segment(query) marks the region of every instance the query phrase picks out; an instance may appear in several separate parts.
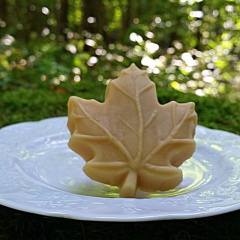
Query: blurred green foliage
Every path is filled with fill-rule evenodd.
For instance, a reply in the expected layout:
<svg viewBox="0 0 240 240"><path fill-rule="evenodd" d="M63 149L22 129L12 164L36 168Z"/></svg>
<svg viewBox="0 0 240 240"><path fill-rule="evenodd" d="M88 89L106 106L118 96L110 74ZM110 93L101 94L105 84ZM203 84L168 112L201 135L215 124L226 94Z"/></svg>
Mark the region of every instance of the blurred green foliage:
<svg viewBox="0 0 240 240"><path fill-rule="evenodd" d="M143 69L147 70L153 80L163 86L170 87L182 92L191 92L200 96L209 95L224 95L234 100L239 99L240 81L239 71L240 67L239 57L240 43L240 17L239 13L240 7L239 0L171 0L167 1L149 0L125 0L121 1L113 0L68 0L46 1L6 0L2 0L0 14L0 90L9 89L20 86L29 87L45 85L52 86L79 84L84 79L105 84L111 79L116 77L119 71L133 62Z"/></svg>
<svg viewBox="0 0 240 240"><path fill-rule="evenodd" d="M0 128L7 125L19 122L40 120L44 118L60 116L67 116L67 106L68 98L73 95L76 95L86 99L95 99L101 102L104 101L105 91L106 86L99 82L97 84L93 82L89 83L89 81L82 81L81 86L76 88L76 86L69 87L69 85L63 88L58 87L53 91L52 87L48 89L42 88L25 88L21 87L16 90L6 91L3 92L0 97L0 113L1 119L0 124ZM191 93L183 93L167 87L157 86L157 92L159 103L164 104L173 100L179 102L188 102L190 101L195 102L196 108L198 115L198 124L215 129L220 129L238 134L240 134L240 124L239 126L240 118L239 112L240 106L240 102L238 101L234 103L228 99L220 97L218 98L211 96L205 96L201 97Z"/></svg>

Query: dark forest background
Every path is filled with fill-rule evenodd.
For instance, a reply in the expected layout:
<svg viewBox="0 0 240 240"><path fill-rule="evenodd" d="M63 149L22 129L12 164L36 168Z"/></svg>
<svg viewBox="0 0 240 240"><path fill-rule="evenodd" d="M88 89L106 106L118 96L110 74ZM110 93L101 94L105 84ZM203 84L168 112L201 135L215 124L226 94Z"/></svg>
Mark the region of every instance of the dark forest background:
<svg viewBox="0 0 240 240"><path fill-rule="evenodd" d="M97 81L107 85L109 79L115 78L122 69L129 66L133 62L143 69L147 69L150 76L157 84L167 86L183 92L192 92L200 96L209 95L225 95L234 100L239 99L239 92L240 78L239 74L240 64L239 59L240 51L240 0L171 0L167 1L159 0L68 0L1 0L0 15L0 88L4 90L18 86L35 87L42 85L66 88L80 83L82 79L93 83Z"/></svg>

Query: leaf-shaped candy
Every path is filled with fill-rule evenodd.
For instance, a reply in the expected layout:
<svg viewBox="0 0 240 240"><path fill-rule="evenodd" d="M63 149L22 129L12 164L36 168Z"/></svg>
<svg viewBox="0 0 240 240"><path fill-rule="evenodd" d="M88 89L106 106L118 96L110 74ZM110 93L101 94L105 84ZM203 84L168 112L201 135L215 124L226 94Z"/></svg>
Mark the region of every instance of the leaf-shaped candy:
<svg viewBox="0 0 240 240"><path fill-rule="evenodd" d="M168 190L174 188L182 182L182 171L178 168L186 159L190 158L195 150L195 143L193 139L197 122L197 116L194 103L184 103L180 104L173 101L164 105L159 104L157 98L155 85L148 77L146 72L142 71L133 64L128 68L122 71L119 77L108 84L106 91L105 102L101 103L94 100L87 100L74 96L70 97L68 105L68 125L71 135L69 142L69 147L74 151L83 157L86 163L83 169L86 174L92 179L107 184L120 187L120 197L135 197L137 188L145 191Z"/></svg>

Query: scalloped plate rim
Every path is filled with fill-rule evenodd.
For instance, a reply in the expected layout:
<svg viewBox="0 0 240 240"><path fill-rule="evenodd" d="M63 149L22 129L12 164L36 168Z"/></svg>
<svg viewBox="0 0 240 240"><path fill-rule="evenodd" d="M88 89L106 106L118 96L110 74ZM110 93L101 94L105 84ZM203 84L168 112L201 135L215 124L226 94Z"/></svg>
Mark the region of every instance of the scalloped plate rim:
<svg viewBox="0 0 240 240"><path fill-rule="evenodd" d="M235 211L240 209L240 199L237 199L235 202L225 206L212 206L214 210L208 211L204 210L199 212L176 212L154 213L153 208L149 213L148 211L138 212L138 207L141 206L144 210L146 205L157 207L162 205L158 203L159 198L145 199L132 199L110 198L89 197L89 196L78 195L56 189L50 190L56 192L69 201L73 203L78 204L87 204L85 209L77 211L73 208L67 210L56 207L47 207L43 208L41 207L28 205L23 202L16 202L15 200L14 194L7 194L1 193L1 185L0 187L0 204L7 207L22 211L46 216L66 218L78 220L104 221L127 222L149 221L158 220L188 219L195 218L208 217L230 212ZM23 126L23 124L30 126L32 124L36 125L45 122L54 123L58 122L65 125L67 121L67 117L63 116L64 117L58 117L48 118L36 121L21 122L6 126L0 129L0 144L6 144L5 141L1 139L3 130L6 131ZM221 130L211 129L198 125L197 128L206 132L210 132L216 135L220 133L227 136L235 138L240 142L240 138L239 135ZM115 213L111 204L115 206L121 207L127 211L129 209L129 213L125 212L124 214ZM96 213L88 212L87 208L93 206L96 208ZM112 212L105 208L106 206L111 210L113 210ZM0 174L4 171L0 169ZM88 201L91 206L88 206ZM105 213L103 209L107 210ZM103 204L105 207L102 209ZM52 202L52 199L48 200Z"/></svg>

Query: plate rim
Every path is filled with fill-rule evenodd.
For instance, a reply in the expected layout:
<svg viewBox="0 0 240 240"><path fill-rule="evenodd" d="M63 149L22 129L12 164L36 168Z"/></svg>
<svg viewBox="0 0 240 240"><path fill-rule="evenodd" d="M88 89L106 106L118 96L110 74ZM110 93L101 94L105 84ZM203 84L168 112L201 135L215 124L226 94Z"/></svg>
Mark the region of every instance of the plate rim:
<svg viewBox="0 0 240 240"><path fill-rule="evenodd" d="M0 193L0 205L14 209L26 212L47 216L54 217L66 218L78 220L97 221L130 222L150 221L163 220L187 219L207 217L214 216L238 210L240 209L240 201L238 204L226 206L223 208L217 209L213 211L205 211L192 213L176 214L177 213L166 215L150 215L137 216L133 215L119 216L117 217L113 215L111 216L87 216L86 212L75 212L71 211L67 212L62 212L56 211L50 208L48 209L44 209L36 207L30 207L26 205L25 206L19 203L14 202L14 200L6 199L4 198L4 194ZM65 121L66 123L67 117L65 116L61 116L59 117L55 117L42 119L37 121L31 121L16 123L2 127L0 130L0 145L1 143L1 136L2 130L6 131L13 127L17 127L23 124L36 124L45 121ZM136 201L149 202L156 201L157 198L147 199L135 199L109 198L106 202L117 201L121 201L129 203ZM235 138L240 138L240 136L234 133L216 129L212 129L199 125L198 124L197 128L201 128L208 131L212 131L221 132L230 136L231 135ZM100 197L93 197L80 195L82 199L87 200L90 198L94 198L96 201ZM56 191L60 191L65 193L65 194L72 195L71 193L64 192L65 191L56 189Z"/></svg>

